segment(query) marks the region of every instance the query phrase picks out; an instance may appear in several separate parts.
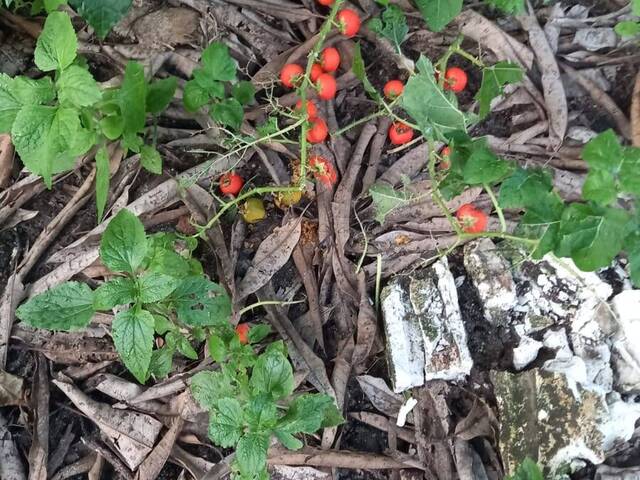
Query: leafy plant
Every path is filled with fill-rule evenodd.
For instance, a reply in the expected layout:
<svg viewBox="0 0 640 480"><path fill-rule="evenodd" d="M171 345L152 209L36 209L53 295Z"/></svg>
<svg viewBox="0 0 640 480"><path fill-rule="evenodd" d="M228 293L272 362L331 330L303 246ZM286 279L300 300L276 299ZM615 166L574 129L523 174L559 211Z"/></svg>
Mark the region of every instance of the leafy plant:
<svg viewBox="0 0 640 480"><path fill-rule="evenodd" d="M640 34L640 22L632 20L627 20L619 22L615 27L615 30L620 36L625 37L631 37L636 36ZM630 4L633 16L640 16L640 0L631 0Z"/></svg>
<svg viewBox="0 0 640 480"><path fill-rule="evenodd" d="M186 83L184 89L184 107L191 112L196 112L206 106L211 117L220 124L236 130L240 128L244 114L243 108L254 100L255 90L251 82L245 81L237 81L237 64L230 54L227 46L221 42L212 42L203 52L199 67L193 71L193 79Z"/></svg>
<svg viewBox="0 0 640 480"><path fill-rule="evenodd" d="M538 464L530 458L526 458L516 469L514 473L507 478L507 480L544 480L544 476L542 470Z"/></svg>
<svg viewBox="0 0 640 480"><path fill-rule="evenodd" d="M191 340L202 340L207 329L221 328L233 331L228 321L231 310L230 299L222 287L203 276L201 264L190 256L196 245L193 240L181 240L170 234L146 235L142 224L135 215L123 208L110 222L102 238L100 246L100 260L115 276L92 291L85 283L66 282L33 298L18 308L16 312L17 317L31 326L53 330L76 330L87 326L96 312L117 309L111 330L114 344L125 365L138 381L144 384L150 376L163 377L169 373L174 353L178 351L189 358L196 359L197 354L191 345ZM164 335L164 345L154 350L154 335Z"/></svg>
<svg viewBox="0 0 640 480"><path fill-rule="evenodd" d="M375 18L369 21L368 26L370 30L388 39L395 47L398 52L407 35L409 30L404 12L397 5L388 5L382 13L380 18Z"/></svg>
<svg viewBox="0 0 640 480"><path fill-rule="evenodd" d="M143 67L135 62L128 62L121 86L117 88L102 89L88 70L86 63L77 56L78 41L68 14L63 12L51 12L47 18L42 33L37 41L34 57L36 66L42 71L53 75L34 79L24 76L11 77L0 73L0 133L11 133L13 144L23 163L30 172L41 176L50 189L53 175L73 168L77 157L86 154L96 145L98 216L102 217L106 201L109 180L108 161L106 146L109 141L120 141L124 148L141 154L142 166L154 173L161 173L161 157L154 147L146 146L141 136L145 128L147 113L157 114L165 108L172 98L176 87L176 79L170 78L149 84L145 79Z"/></svg>
<svg viewBox="0 0 640 480"><path fill-rule="evenodd" d="M268 329L254 327L249 331L248 344L242 345L237 335L227 333L220 336L214 335L209 338L209 353L218 362L221 370L197 373L192 380L191 388L195 398L202 407L208 410L210 415L209 436L215 444L225 448L234 447L236 452L234 464L238 479L268 479L266 468L267 451L273 437L277 438L286 448L296 450L304 445L295 435L302 433L312 434L321 428L339 425L343 419L332 398L324 394L302 394L291 398L294 388L293 369L288 359L285 344L280 341L272 343L259 356L251 345L258 342L268 334Z"/></svg>
<svg viewBox="0 0 640 480"><path fill-rule="evenodd" d="M491 7L499 10L505 13L510 14L518 14L524 12L525 8L525 4L524 0L485 0L486 3Z"/></svg>

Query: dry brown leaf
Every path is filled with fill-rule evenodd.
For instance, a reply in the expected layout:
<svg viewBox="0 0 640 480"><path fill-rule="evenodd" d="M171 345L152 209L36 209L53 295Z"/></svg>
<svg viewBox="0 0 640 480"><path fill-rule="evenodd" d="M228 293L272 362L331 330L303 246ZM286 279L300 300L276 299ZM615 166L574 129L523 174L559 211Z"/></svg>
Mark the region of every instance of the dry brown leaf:
<svg viewBox="0 0 640 480"><path fill-rule="evenodd" d="M22 405L24 402L24 380L20 377L14 375L4 371L5 370L0 369L0 407L15 405Z"/></svg>
<svg viewBox="0 0 640 480"><path fill-rule="evenodd" d="M162 427L161 423L152 417L136 412L125 410L117 410L106 404L95 401L71 384L60 380L53 380L53 382L74 404L80 410L98 426L103 434L111 441L128 467L133 470L138 467L152 450Z"/></svg>
<svg viewBox="0 0 640 480"><path fill-rule="evenodd" d="M633 146L640 147L640 71L636 76L633 93L630 111L631 123L631 128L632 140Z"/></svg>
<svg viewBox="0 0 640 480"><path fill-rule="evenodd" d="M49 402L50 394L47 362L42 354L38 354L37 359L36 371L34 377L32 395L31 395L33 418L33 424L32 443L30 448L28 457L29 465L29 480L47 480L47 464L49 453Z"/></svg>
<svg viewBox="0 0 640 480"><path fill-rule="evenodd" d="M366 278L364 272L358 273L358 289L360 296L360 301L356 326L356 340L352 360L351 362L356 373L362 373L366 368L366 362L371 352L375 339L377 331L377 318L367 291Z"/></svg>
<svg viewBox="0 0 640 480"><path fill-rule="evenodd" d="M26 480L25 470L19 452L16 447L11 433L7 427L7 422L0 412L0 478L3 480Z"/></svg>
<svg viewBox="0 0 640 480"><path fill-rule="evenodd" d="M363 412L350 412L348 416L359 421L378 429L382 431L388 432L392 426L397 437L407 442L412 443L416 443L415 432L408 428L398 427L394 424L392 424L386 416L379 415L374 413L362 411Z"/></svg>
<svg viewBox="0 0 640 480"><path fill-rule="evenodd" d="M291 451L278 447L274 447L269 450L268 464L273 465L303 465L319 467L324 467L358 469L370 470L385 469L416 468L420 468L419 462L401 462L395 459L385 455L365 452L358 452L342 450L338 451L334 450L327 451L309 447L296 451Z"/></svg>
<svg viewBox="0 0 640 480"><path fill-rule="evenodd" d="M470 443L460 439L456 439L454 443L454 456L459 478L468 478L476 480L487 480L489 479L481 458Z"/></svg>
<svg viewBox="0 0 640 480"><path fill-rule="evenodd" d="M301 232L301 219L296 217L289 220L280 227L275 228L273 232L260 244L251 264L245 275L238 285L237 290L237 302L258 290L268 282L273 276L278 271L285 265L299 240Z"/></svg>
<svg viewBox="0 0 640 480"><path fill-rule="evenodd" d="M14 150L11 142L11 138L9 134L0 134L0 188L5 188L12 173L14 158Z"/></svg>
<svg viewBox="0 0 640 480"><path fill-rule="evenodd" d="M356 376L356 379L361 389L365 395L373 405L378 410L391 418L396 418L399 410L403 403L403 399L401 395L395 393L389 388L384 380L380 378L367 375Z"/></svg>

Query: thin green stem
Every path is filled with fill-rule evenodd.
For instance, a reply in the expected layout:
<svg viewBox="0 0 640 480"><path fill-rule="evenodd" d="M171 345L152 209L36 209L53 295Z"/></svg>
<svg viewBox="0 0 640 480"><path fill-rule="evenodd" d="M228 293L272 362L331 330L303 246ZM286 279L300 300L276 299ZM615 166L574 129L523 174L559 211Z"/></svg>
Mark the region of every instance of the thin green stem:
<svg viewBox="0 0 640 480"><path fill-rule="evenodd" d="M379 117L386 113L383 111L378 111L359 119L336 131L331 133L332 136L336 136L341 135L351 129L357 126Z"/></svg>
<svg viewBox="0 0 640 480"><path fill-rule="evenodd" d="M487 192L490 198L494 208L498 216L500 223L502 232L507 232L507 227L503 211L499 205L496 197L490 185L486 183L482 185Z"/></svg>
<svg viewBox="0 0 640 480"><path fill-rule="evenodd" d="M240 317L247 312L252 310L261 306L270 305L290 305L294 304L303 303L305 300L292 301L284 302L286 301L270 300L263 300L265 301L260 301L245 307L238 312L238 317Z"/></svg>
<svg viewBox="0 0 640 480"><path fill-rule="evenodd" d="M509 234L502 232L481 232L479 233L463 233L459 236L461 240L468 240L485 237L488 238L496 238L537 246L541 240L535 239L531 239L517 236Z"/></svg>
<svg viewBox="0 0 640 480"><path fill-rule="evenodd" d="M429 152L428 169L431 181L431 194L434 201L439 207L458 236L464 235L459 223L455 219L449 210L439 190L437 183L436 167L435 167L437 156L434 139L430 137L426 140L428 141Z"/></svg>
<svg viewBox="0 0 640 480"><path fill-rule="evenodd" d="M467 52L458 45L454 50L454 54L455 53L470 61L472 63L482 69L485 68L485 64L479 59L471 54Z"/></svg>

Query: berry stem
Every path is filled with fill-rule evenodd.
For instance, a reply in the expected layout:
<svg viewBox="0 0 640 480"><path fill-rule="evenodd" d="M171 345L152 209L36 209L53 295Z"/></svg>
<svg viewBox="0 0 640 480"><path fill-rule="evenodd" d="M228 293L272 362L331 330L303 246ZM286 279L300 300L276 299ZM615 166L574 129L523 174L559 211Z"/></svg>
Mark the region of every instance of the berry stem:
<svg viewBox="0 0 640 480"><path fill-rule="evenodd" d="M490 198L494 208L498 216L500 223L502 232L507 232L507 227L503 211L499 205L496 197L490 185L486 183L482 185L487 192Z"/></svg>
<svg viewBox="0 0 640 480"><path fill-rule="evenodd" d="M439 207L451 225L458 237L462 237L464 233L456 219L452 215L443 198L438 187L436 171L436 161L438 157L435 146L435 141L430 137L427 138L429 150L428 169L431 182L431 194L434 201Z"/></svg>

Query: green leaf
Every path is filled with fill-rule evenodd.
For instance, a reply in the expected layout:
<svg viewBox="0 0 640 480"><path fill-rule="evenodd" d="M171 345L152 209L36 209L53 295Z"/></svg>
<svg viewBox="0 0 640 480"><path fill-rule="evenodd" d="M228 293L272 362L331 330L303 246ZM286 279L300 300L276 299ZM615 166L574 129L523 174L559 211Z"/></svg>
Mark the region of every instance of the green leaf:
<svg viewBox="0 0 640 480"><path fill-rule="evenodd" d="M491 101L498 96L503 93L503 87L508 84L516 83L522 80L523 76L523 71L517 64L504 61L483 69L483 74L481 86L475 97L479 104L479 116L481 119L486 117L490 112Z"/></svg>
<svg viewBox="0 0 640 480"><path fill-rule="evenodd" d="M191 344L188 338L186 338L183 334L175 332L171 332L167 335L172 335L172 334L177 336L175 344L179 352L184 356L189 359L194 360L198 360L198 354Z"/></svg>
<svg viewBox="0 0 640 480"><path fill-rule="evenodd" d="M136 301L137 294L135 282L128 278L117 278L104 283L97 288L94 293L94 301L93 305L96 310L109 310L117 306L131 304Z"/></svg>
<svg viewBox="0 0 640 480"><path fill-rule="evenodd" d="M547 253L554 250L558 242L559 226L561 217L564 210L564 203L557 192L551 191L539 194L537 202L528 206L526 211L521 220L521 227L526 237L539 239L539 243L532 256L537 259L541 258Z"/></svg>
<svg viewBox="0 0 640 480"><path fill-rule="evenodd" d="M227 352L226 346L223 340L219 336L215 335L211 335L208 340L208 350L211 358L215 361L219 363L223 362L226 356Z"/></svg>
<svg viewBox="0 0 640 480"><path fill-rule="evenodd" d="M13 123L11 134L14 146L21 159L29 171L42 176L47 186L51 187L51 178L53 170L53 158L55 154L48 149L49 131L58 110L54 107L35 105L26 105L18 112Z"/></svg>
<svg viewBox="0 0 640 480"><path fill-rule="evenodd" d="M168 376L172 369L174 350L166 346L162 347L162 348L154 350L152 353L151 359L148 371L149 375L154 377L157 379L161 379Z"/></svg>
<svg viewBox="0 0 640 480"><path fill-rule="evenodd" d="M192 74L195 81L198 86L211 97L221 99L225 97L225 88L223 82L215 80L211 77L209 75L205 69L201 68L194 69Z"/></svg>
<svg viewBox="0 0 640 480"><path fill-rule="evenodd" d="M517 467L515 472L506 479L508 480L544 480L543 472L536 462L535 462L529 458L527 458Z"/></svg>
<svg viewBox="0 0 640 480"><path fill-rule="evenodd" d="M415 0L416 5L422 14L430 30L437 32L443 30L445 26L461 12L463 1L461 0Z"/></svg>
<svg viewBox="0 0 640 480"><path fill-rule="evenodd" d="M633 232L626 237L624 247L627 254L629 263L628 268L630 277L635 287L640 287L640 230L636 227Z"/></svg>
<svg viewBox="0 0 640 480"><path fill-rule="evenodd" d="M249 343L253 344L259 342L265 338L271 333L271 329L270 325L264 324L259 324L251 327L248 335Z"/></svg>
<svg viewBox="0 0 640 480"><path fill-rule="evenodd" d="M417 64L420 73L414 75L408 80L401 98L402 107L418 125L425 136L432 137L434 132L440 135L459 130L466 131L467 120L463 112L459 110L454 96L447 95L436 83L433 65L426 57L421 56Z"/></svg>
<svg viewBox="0 0 640 480"><path fill-rule="evenodd" d="M640 23L630 20L622 21L615 25L614 29L616 33L622 37L631 37L640 34Z"/></svg>
<svg viewBox="0 0 640 480"><path fill-rule="evenodd" d="M617 190L614 175L605 170L593 169L588 174L582 189L582 194L584 199L593 201L604 206L608 205L615 201L617 197Z"/></svg>
<svg viewBox="0 0 640 480"><path fill-rule="evenodd" d="M123 133L124 129L124 119L121 115L117 114L103 117L99 123L101 130L105 137L110 140L115 140L121 137Z"/></svg>
<svg viewBox="0 0 640 480"><path fill-rule="evenodd" d="M79 107L91 106L100 100L102 95L100 90L92 75L86 70L78 66L72 65L61 73L56 83L58 91L58 99L63 104L68 104Z"/></svg>
<svg viewBox="0 0 640 480"><path fill-rule="evenodd" d="M127 209L122 209L118 213L109 223L102 237L100 247L100 257L103 263L111 270L117 272L128 272L133 274L140 265L146 254L148 247L143 225L137 217Z"/></svg>
<svg viewBox="0 0 640 480"><path fill-rule="evenodd" d="M269 443L269 436L265 434L250 433L242 436L237 444L236 451L236 463L241 474L251 478L266 469L267 452Z"/></svg>
<svg viewBox="0 0 640 480"><path fill-rule="evenodd" d="M83 328L89 324L94 313L93 304L93 293L87 285L79 282L67 282L50 289L43 293L34 297L19 307L16 311L16 316L21 320L31 326L51 330L75 330Z"/></svg>
<svg viewBox="0 0 640 480"><path fill-rule="evenodd" d="M135 307L131 309L117 313L114 319L112 327L112 334L115 347L127 368L141 384L146 381L152 354L154 342L154 320L152 315L147 311Z"/></svg>
<svg viewBox="0 0 640 480"><path fill-rule="evenodd" d="M19 76L11 79L10 90L13 96L23 105L44 104L48 103L54 100L56 93L53 83L50 77L44 77L40 79L33 79L23 76Z"/></svg>
<svg viewBox="0 0 640 480"><path fill-rule="evenodd" d="M632 11L633 15L638 16L640 16L640 0L631 0L630 4L631 4Z"/></svg>
<svg viewBox="0 0 640 480"><path fill-rule="evenodd" d="M498 157L485 145L480 144L472 153L463 168L463 177L465 182L470 185L489 184L495 183L506 177L512 170L512 164Z"/></svg>
<svg viewBox="0 0 640 480"><path fill-rule="evenodd" d="M163 335L168 332L177 330L177 327L168 319L164 316L160 315L154 315L154 329L155 333L159 335Z"/></svg>
<svg viewBox="0 0 640 480"><path fill-rule="evenodd" d="M242 420L243 416L243 409L239 401L234 398L221 398L216 405L216 411L210 415L208 434L212 441L223 448L229 448L234 447L240 438L243 432L243 424Z"/></svg>
<svg viewBox="0 0 640 480"><path fill-rule="evenodd" d="M502 208L524 208L536 204L539 200L540 194L552 190L552 178L549 172L540 168L517 168L511 175L502 182L500 190L499 203Z"/></svg>
<svg viewBox="0 0 640 480"><path fill-rule="evenodd" d="M103 217L104 211L106 204L109 190L110 172L110 164L108 154L106 149L103 145L98 151L95 158L96 166L96 201L98 217L98 222L101 222Z"/></svg>
<svg viewBox="0 0 640 480"><path fill-rule="evenodd" d="M185 83L183 94L183 100L186 111L195 112L205 105L209 102L209 93L201 87L195 80L191 80Z"/></svg>
<svg viewBox="0 0 640 480"><path fill-rule="evenodd" d="M278 351L270 351L259 356L254 366L249 384L256 393L270 393L274 399L279 399L288 396L293 392L294 386L293 372L292 367L285 355Z"/></svg>
<svg viewBox="0 0 640 480"><path fill-rule="evenodd" d="M389 40L395 46L397 51L400 51L400 47L406 38L409 30L404 12L397 5L389 5L383 12L380 19L373 19L368 24L369 29Z"/></svg>
<svg viewBox="0 0 640 480"><path fill-rule="evenodd" d="M156 272L147 272L138 278L138 297L140 302L145 303L152 303L162 301L173 292L180 282L180 280L168 275Z"/></svg>
<svg viewBox="0 0 640 480"><path fill-rule="evenodd" d="M0 133L6 133L10 132L16 116L22 107L22 102L12 93L13 79L4 73L0 73Z"/></svg>
<svg viewBox="0 0 640 480"><path fill-rule="evenodd" d="M201 63L203 66L203 70L210 79L220 81L232 81L236 79L236 73L237 65L235 61L229 53L228 47L223 42L213 42L202 53Z"/></svg>
<svg viewBox="0 0 640 480"><path fill-rule="evenodd" d="M571 257L579 268L584 271L591 271L608 266L621 249L624 241L629 214L624 210L617 208L602 208L590 205L574 203L565 209L562 216L559 233L559 243L555 251L558 256Z"/></svg>
<svg viewBox="0 0 640 480"><path fill-rule="evenodd" d="M78 45L77 38L69 17L67 13L63 12L53 12L48 15L41 33L37 41L34 53L34 60L37 67L42 71L46 72L56 70L63 70L71 65L76 57Z"/></svg>
<svg viewBox="0 0 640 480"><path fill-rule="evenodd" d="M450 200L454 198L463 193L463 192L467 186L461 174L450 169L445 178L440 181L439 186L440 192L445 200Z"/></svg>
<svg viewBox="0 0 640 480"><path fill-rule="evenodd" d="M237 130L240 128L244 115L243 106L234 98L229 98L213 105L210 112L213 119L219 123Z"/></svg>
<svg viewBox="0 0 640 480"><path fill-rule="evenodd" d="M178 319L185 324L192 326L209 326L225 324L228 320L231 313L231 301L225 290L217 284L201 276L193 276L184 278L169 298L175 306Z"/></svg>
<svg viewBox="0 0 640 480"><path fill-rule="evenodd" d="M373 202L375 213L375 219L382 225L384 222L386 217L390 212L399 207L407 204L412 199L403 191L397 191L390 185L384 182L380 182L370 186L369 191Z"/></svg>
<svg viewBox="0 0 640 480"><path fill-rule="evenodd" d="M305 433L310 434L314 433L322 427L333 426L340 424L344 421L339 413L337 413L338 421L334 421L336 416L337 408L332 397L322 394L304 394L299 396L290 404L289 409L286 415L279 420L277 429L283 431L293 434L298 433ZM328 419L332 421L324 423Z"/></svg>
<svg viewBox="0 0 640 480"><path fill-rule="evenodd" d="M290 433L278 430L275 430L275 436L282 444L286 448L290 450L298 450L304 446L303 442L298 439L291 434Z"/></svg>
<svg viewBox="0 0 640 480"><path fill-rule="evenodd" d="M619 168L622 161L622 149L619 141L613 130L609 129L589 141L582 150L582 157L588 164L592 168L597 168L612 171L610 170Z"/></svg>
<svg viewBox="0 0 640 480"><path fill-rule="evenodd" d="M152 146L148 145L144 145L141 149L140 155L141 161L142 166L148 171L155 174L162 174L162 158L160 154L157 149Z"/></svg>
<svg viewBox="0 0 640 480"><path fill-rule="evenodd" d="M69 0L69 2L74 8L93 28L98 36L103 40L114 25L126 14L130 7L132 0Z"/></svg>
<svg viewBox="0 0 640 480"><path fill-rule="evenodd" d="M146 111L153 114L158 114L165 110L173 98L177 87L177 81L176 77L170 77L168 78L159 80L149 84L147 92L146 103Z"/></svg>
<svg viewBox="0 0 640 480"><path fill-rule="evenodd" d="M357 79L362 83L365 90L373 99L379 99L380 95L375 88L371 83L368 78L366 74L366 69L362 55L361 50L360 43L356 43L354 51L354 56L352 64L352 70Z"/></svg>
<svg viewBox="0 0 640 480"><path fill-rule="evenodd" d="M57 10L60 5L65 5L67 2L67 0L44 0L44 6L47 13Z"/></svg>
<svg viewBox="0 0 640 480"><path fill-rule="evenodd" d="M516 14L525 12L525 7L524 0L486 0L486 3L490 6L503 12L509 14Z"/></svg>
<svg viewBox="0 0 640 480"><path fill-rule="evenodd" d="M145 114L146 102L146 84L143 66L136 62L130 61L126 67L123 82L117 94L118 101L124 122L124 133L136 134L144 129L146 116Z"/></svg>
<svg viewBox="0 0 640 480"><path fill-rule="evenodd" d="M230 382L229 376L220 371L202 371L193 376L190 386L192 394L199 405L208 410L214 410L217 405L217 401L221 398L235 396L235 392Z"/></svg>
<svg viewBox="0 0 640 480"><path fill-rule="evenodd" d="M623 147L622 151L623 161L619 171L619 184L622 192L629 193L640 197L640 148L636 147Z"/></svg>
<svg viewBox="0 0 640 480"><path fill-rule="evenodd" d="M247 81L241 81L234 86L232 92L233 97L242 105L247 105L251 103L254 99L255 93L255 88L251 82Z"/></svg>
<svg viewBox="0 0 640 480"><path fill-rule="evenodd" d="M244 408L244 417L251 431L256 432L270 432L276 425L278 419L277 406L268 394L260 394L252 398Z"/></svg>

